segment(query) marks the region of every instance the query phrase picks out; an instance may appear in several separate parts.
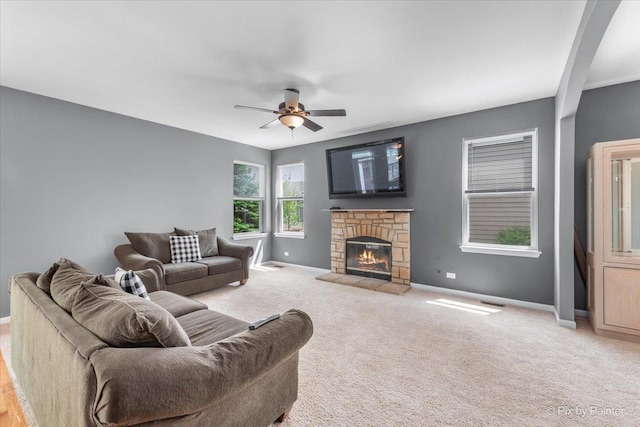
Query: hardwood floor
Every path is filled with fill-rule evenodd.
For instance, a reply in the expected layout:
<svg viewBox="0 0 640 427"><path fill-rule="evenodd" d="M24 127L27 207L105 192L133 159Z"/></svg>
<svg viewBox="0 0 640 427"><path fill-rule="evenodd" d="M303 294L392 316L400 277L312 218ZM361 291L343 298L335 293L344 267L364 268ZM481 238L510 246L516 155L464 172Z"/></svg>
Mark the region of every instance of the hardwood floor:
<svg viewBox="0 0 640 427"><path fill-rule="evenodd" d="M5 427L28 427L19 402L16 395L11 379L8 372L4 358L0 351L0 426Z"/></svg>

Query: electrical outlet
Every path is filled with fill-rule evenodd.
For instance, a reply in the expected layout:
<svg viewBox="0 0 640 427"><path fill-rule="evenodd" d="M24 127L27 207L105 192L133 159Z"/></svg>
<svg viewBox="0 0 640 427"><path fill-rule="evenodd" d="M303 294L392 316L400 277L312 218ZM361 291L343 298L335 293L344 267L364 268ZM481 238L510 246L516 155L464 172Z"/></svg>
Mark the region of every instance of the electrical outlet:
<svg viewBox="0 0 640 427"><path fill-rule="evenodd" d="M289 256L289 252L285 251L284 253L285 254L283 255L288 257Z"/></svg>
<svg viewBox="0 0 640 427"><path fill-rule="evenodd" d="M456 279L456 275L455 273L447 272L446 274L446 278L451 279Z"/></svg>

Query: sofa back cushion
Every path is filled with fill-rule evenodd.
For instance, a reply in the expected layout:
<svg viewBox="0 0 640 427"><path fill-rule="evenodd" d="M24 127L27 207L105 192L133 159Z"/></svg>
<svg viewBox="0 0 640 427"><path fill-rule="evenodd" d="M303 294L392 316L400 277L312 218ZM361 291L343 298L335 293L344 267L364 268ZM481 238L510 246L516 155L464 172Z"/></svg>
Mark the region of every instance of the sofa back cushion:
<svg viewBox="0 0 640 427"><path fill-rule="evenodd" d="M44 291L49 294L51 293L50 287L53 276L58 269L60 265L58 262L55 262L50 268L38 276L36 283L37 287L38 287Z"/></svg>
<svg viewBox="0 0 640 427"><path fill-rule="evenodd" d="M71 310L72 317L83 326L92 332L107 344L116 347L129 347L152 346L172 347L187 346L191 345L189 338L177 321L167 310L152 302L117 289L105 287L90 280L82 283Z"/></svg>
<svg viewBox="0 0 640 427"><path fill-rule="evenodd" d="M199 239L200 251L202 257L208 257L215 256L219 255L219 252L217 243L216 228L204 230L197 231L184 229L174 228L175 234L179 236L197 235Z"/></svg>
<svg viewBox="0 0 640 427"><path fill-rule="evenodd" d="M113 287L119 289L119 285L115 281L108 279L101 275L97 276L93 273L88 271L74 262L65 258L58 260L58 267L51 278L50 285L50 292L53 299L58 305L68 312L70 312L74 301L83 281L94 280L102 286Z"/></svg>
<svg viewBox="0 0 640 427"><path fill-rule="evenodd" d="M145 256L159 260L162 264L171 263L170 238L171 233L151 233L125 232L125 234L136 251Z"/></svg>

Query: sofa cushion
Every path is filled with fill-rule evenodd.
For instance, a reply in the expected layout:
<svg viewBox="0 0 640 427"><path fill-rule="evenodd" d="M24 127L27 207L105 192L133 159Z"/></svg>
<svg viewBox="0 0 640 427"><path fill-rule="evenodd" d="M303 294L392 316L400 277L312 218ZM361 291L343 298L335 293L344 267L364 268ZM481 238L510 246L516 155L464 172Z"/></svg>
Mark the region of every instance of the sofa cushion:
<svg viewBox="0 0 640 427"><path fill-rule="evenodd" d="M187 263L169 264L164 264L166 285L169 285L185 281L192 280L208 276L208 270L207 266L196 262L185 262Z"/></svg>
<svg viewBox="0 0 640 427"><path fill-rule="evenodd" d="M92 280L97 276L93 273L88 271L74 262L65 258L63 258L58 261L59 266L53 275L51 280L50 287L51 295L54 301L61 307L69 313L77 294L80 288L80 284L85 281ZM114 280L109 280L100 275L99 281L100 285L114 287L119 289L119 285Z"/></svg>
<svg viewBox="0 0 640 427"><path fill-rule="evenodd" d="M176 235L180 236L193 235L197 235L199 239L200 250L203 257L215 256L219 254L217 243L216 228L198 231L174 228Z"/></svg>
<svg viewBox="0 0 640 427"><path fill-rule="evenodd" d="M136 251L145 256L159 260L163 264L171 262L171 256L169 240L170 240L170 233L143 233L125 232L125 234Z"/></svg>
<svg viewBox="0 0 640 427"><path fill-rule="evenodd" d="M178 317L177 320L186 332L193 345L203 346L215 343L231 336L248 330L248 323L212 310L200 310Z"/></svg>
<svg viewBox="0 0 640 427"><path fill-rule="evenodd" d="M71 311L72 317L80 324L89 330L106 343L115 347L128 347L151 346L176 347L192 345L186 333L175 319L167 310L152 302L120 290L97 284L93 280L83 282L80 286Z"/></svg>
<svg viewBox="0 0 640 427"><path fill-rule="evenodd" d="M167 291L157 291L149 294L151 300L165 309L175 317L179 317L191 313L195 311L207 309L207 305L183 296Z"/></svg>
<svg viewBox="0 0 640 427"><path fill-rule="evenodd" d="M55 273L58 269L60 265L58 262L55 262L50 268L43 273L39 275L36 281L36 285L43 290L49 294L51 293L50 288L52 278Z"/></svg>
<svg viewBox="0 0 640 427"><path fill-rule="evenodd" d="M197 261L197 263L206 265L208 268L208 275L213 275L230 272L242 269L242 261L238 258L223 256L216 256L214 257L210 257Z"/></svg>
<svg viewBox="0 0 640 427"><path fill-rule="evenodd" d="M179 263L197 261L202 258L200 251L199 240L197 235L189 235L187 236L170 236L171 263Z"/></svg>

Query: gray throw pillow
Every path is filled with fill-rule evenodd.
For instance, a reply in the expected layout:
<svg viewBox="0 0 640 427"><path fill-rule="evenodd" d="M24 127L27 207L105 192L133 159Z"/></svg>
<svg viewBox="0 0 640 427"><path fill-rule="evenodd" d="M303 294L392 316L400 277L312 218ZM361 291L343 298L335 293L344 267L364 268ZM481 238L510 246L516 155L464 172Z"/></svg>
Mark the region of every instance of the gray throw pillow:
<svg viewBox="0 0 640 427"><path fill-rule="evenodd" d="M60 265L57 261L51 267L39 276L36 281L36 285L41 289L50 294L51 292L50 287L53 276L58 269Z"/></svg>
<svg viewBox="0 0 640 427"><path fill-rule="evenodd" d="M136 251L145 256L159 260L162 264L171 263L170 240L170 233L143 233L125 232L125 234Z"/></svg>
<svg viewBox="0 0 640 427"><path fill-rule="evenodd" d="M91 280L82 283L71 310L72 317L80 324L106 343L115 347L128 347L151 346L174 347L191 345L188 335L173 316L166 310L155 303L127 293L119 289L115 289L98 284Z"/></svg>
<svg viewBox="0 0 640 427"><path fill-rule="evenodd" d="M85 281L92 280L97 276L93 273L88 271L74 262L65 258L58 260L58 268L52 276L50 283L50 292L53 299L58 305L69 313L77 294L80 288L80 284ZM100 275L99 282L102 286L111 286L120 287L113 281L112 283Z"/></svg>
<svg viewBox="0 0 640 427"><path fill-rule="evenodd" d="M199 239L200 251L202 257L208 257L215 256L219 255L219 252L217 243L216 228L198 231L174 228L175 234L179 236L197 235Z"/></svg>

